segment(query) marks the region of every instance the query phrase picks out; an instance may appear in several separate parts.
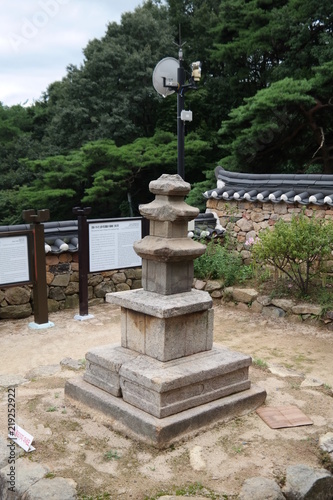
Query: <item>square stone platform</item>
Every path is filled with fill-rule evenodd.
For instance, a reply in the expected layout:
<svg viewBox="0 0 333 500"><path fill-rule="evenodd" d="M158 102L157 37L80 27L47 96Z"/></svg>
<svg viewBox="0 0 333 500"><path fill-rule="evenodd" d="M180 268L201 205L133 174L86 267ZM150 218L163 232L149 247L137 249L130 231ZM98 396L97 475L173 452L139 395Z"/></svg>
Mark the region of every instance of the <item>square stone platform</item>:
<svg viewBox="0 0 333 500"><path fill-rule="evenodd" d="M110 418L110 422L114 429L130 437L146 443L160 449L165 448L180 440L194 435L201 430L205 430L214 424L247 414L251 412L264 403L266 396L266 391L254 385L245 391L218 399L164 418L160 419L126 402L121 398L116 397L84 381L81 376L66 382L65 388L66 396L70 398L73 403L79 402L93 409L101 412Z"/></svg>
<svg viewBox="0 0 333 500"><path fill-rule="evenodd" d="M97 347L88 352L86 356L87 362L84 380L104 390L117 397L122 397L125 401L158 418L163 418L188 409L250 388L251 384L248 378L248 370L252 359L248 356L219 346L207 351L166 362L162 362L145 355L133 352L118 345L110 345Z"/></svg>

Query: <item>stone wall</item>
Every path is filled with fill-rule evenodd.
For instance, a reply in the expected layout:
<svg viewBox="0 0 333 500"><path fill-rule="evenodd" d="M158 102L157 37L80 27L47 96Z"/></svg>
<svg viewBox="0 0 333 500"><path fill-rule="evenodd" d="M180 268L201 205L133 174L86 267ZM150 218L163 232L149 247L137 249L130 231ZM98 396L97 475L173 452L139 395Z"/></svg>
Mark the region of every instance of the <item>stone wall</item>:
<svg viewBox="0 0 333 500"><path fill-rule="evenodd" d="M208 291L216 303L248 312L259 313L266 317L275 318L284 318L292 322L297 322L311 324L324 327L333 332L333 310L323 310L321 306L306 302L296 302L292 299L280 298L271 298L267 295L260 294L257 290L250 288L224 287L222 280L203 280L195 279L193 285L195 289Z"/></svg>
<svg viewBox="0 0 333 500"><path fill-rule="evenodd" d="M327 205L320 205L310 204L306 206L296 203L292 204L282 203L274 203L252 202L244 200L207 199L207 212L214 212L218 215L221 224L236 243L237 250L241 253L244 263L249 263L252 254L246 249L245 242L251 238L255 239L259 235L260 231L272 226L280 219L287 221L291 221L293 214L300 214L305 208L305 215L310 218L313 217L327 220L333 222L333 208ZM329 263L333 271L333 261Z"/></svg>
<svg viewBox="0 0 333 500"><path fill-rule="evenodd" d="M49 312L53 312L64 309L79 309L79 276L78 253L62 253L58 255L46 255L46 268L48 303L48 308ZM98 273L93 273L88 275L88 293L89 305L104 303L105 293L141 288L141 279L142 273L141 268L137 268L102 272ZM0 319L15 319L28 317L33 314L33 299L32 286L15 286L0 289Z"/></svg>

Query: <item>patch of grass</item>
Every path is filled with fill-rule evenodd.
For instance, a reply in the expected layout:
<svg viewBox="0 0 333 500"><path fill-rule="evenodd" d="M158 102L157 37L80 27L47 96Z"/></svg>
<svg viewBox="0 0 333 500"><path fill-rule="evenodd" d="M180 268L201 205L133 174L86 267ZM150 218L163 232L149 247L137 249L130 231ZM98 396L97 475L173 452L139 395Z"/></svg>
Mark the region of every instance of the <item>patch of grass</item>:
<svg viewBox="0 0 333 500"><path fill-rule="evenodd" d="M232 448L233 451L237 454L239 454L243 452L244 450L242 446L243 445L234 445Z"/></svg>
<svg viewBox="0 0 333 500"><path fill-rule="evenodd" d="M42 397L41 395L38 395L28 401L28 408L30 412L34 412L36 409L39 403L41 403Z"/></svg>
<svg viewBox="0 0 333 500"><path fill-rule="evenodd" d="M319 458L322 466L332 474L333 474L333 461L331 457L330 453L326 452L327 451L320 450Z"/></svg>
<svg viewBox="0 0 333 500"><path fill-rule="evenodd" d="M187 496L195 494L202 491L203 489L203 487L201 483L197 482L193 484L185 487L183 488L176 489L176 493L175 491L176 496L183 496L187 495Z"/></svg>
<svg viewBox="0 0 333 500"><path fill-rule="evenodd" d="M94 496L78 495L78 500L111 500L112 498L110 494L108 493L102 493L104 494L99 494L96 496Z"/></svg>
<svg viewBox="0 0 333 500"><path fill-rule="evenodd" d="M53 412L57 411L57 408L54 406L50 406L47 410L46 408L46 412Z"/></svg>
<svg viewBox="0 0 333 500"><path fill-rule="evenodd" d="M54 473L50 472L48 473L44 476L44 478L51 479L55 478L56 476Z"/></svg>
<svg viewBox="0 0 333 500"><path fill-rule="evenodd" d="M259 358L253 358L252 363L254 366L260 369L268 371L268 364L263 360Z"/></svg>
<svg viewBox="0 0 333 500"><path fill-rule="evenodd" d="M61 425L63 430L65 430L69 432L73 432L78 431L82 429L82 427L78 422L66 419L67 420L62 421Z"/></svg>
<svg viewBox="0 0 333 500"><path fill-rule="evenodd" d="M122 457L118 454L117 450L110 450L104 454L104 459L109 461L112 460L118 460Z"/></svg>
<svg viewBox="0 0 333 500"><path fill-rule="evenodd" d="M315 388L318 390L328 396L332 398L333 396L333 392L332 387L328 384L324 383L323 386Z"/></svg>

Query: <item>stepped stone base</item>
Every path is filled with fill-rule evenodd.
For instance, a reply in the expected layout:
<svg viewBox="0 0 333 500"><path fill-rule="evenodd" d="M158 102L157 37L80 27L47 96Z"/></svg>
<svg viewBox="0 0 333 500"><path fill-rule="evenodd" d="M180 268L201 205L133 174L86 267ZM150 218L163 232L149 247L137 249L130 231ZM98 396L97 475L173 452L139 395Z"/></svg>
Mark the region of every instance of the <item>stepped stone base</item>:
<svg viewBox="0 0 333 500"><path fill-rule="evenodd" d="M116 397L86 382L80 376L78 378L67 381L65 388L66 397L70 398L72 403L82 403L95 410L100 411L110 418L110 422L114 429L138 440L143 441L160 449L167 447L171 444L206 428L212 424L244 415L254 410L265 402L266 391L254 385L250 388L239 393L221 398L161 419L157 418L126 402L122 398Z"/></svg>
<svg viewBox="0 0 333 500"><path fill-rule="evenodd" d="M84 380L104 390L117 397L121 397L127 402L158 418L162 418L217 399L249 389L251 385L248 375L248 370L252 360L249 356L218 346L208 351L166 362L162 362L145 355L133 352L118 345L109 345L92 349L86 356L87 362Z"/></svg>
<svg viewBox="0 0 333 500"><path fill-rule="evenodd" d="M83 376L84 380L117 397L121 397L121 392L119 371L122 365L127 363L141 354L124 348L116 344L110 344L112 345L100 346L94 348L86 354L86 369Z"/></svg>

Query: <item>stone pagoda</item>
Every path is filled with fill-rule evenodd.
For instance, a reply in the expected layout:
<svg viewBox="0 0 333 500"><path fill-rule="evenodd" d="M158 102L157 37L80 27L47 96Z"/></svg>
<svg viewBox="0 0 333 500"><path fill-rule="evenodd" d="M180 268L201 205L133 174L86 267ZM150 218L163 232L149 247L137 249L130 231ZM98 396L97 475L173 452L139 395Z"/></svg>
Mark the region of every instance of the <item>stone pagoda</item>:
<svg viewBox="0 0 333 500"><path fill-rule="evenodd" d="M199 211L185 203L184 199L190 190L190 185L178 175L162 175L159 179L150 183L149 188L156 198L151 203L140 206L140 213L150 221L150 235L135 243L133 248L142 259L142 289L107 294L106 301L121 306L121 344L96 347L86 354L86 370L83 377L68 381L65 388L66 395L108 415L117 429L160 448L219 421L225 420L248 413L262 404L267 396L264 390L251 385L248 375L251 357L213 344L213 317L212 300L208 292L192 289L193 277L193 260L204 253L205 246L188 238L188 222L196 218Z"/></svg>

